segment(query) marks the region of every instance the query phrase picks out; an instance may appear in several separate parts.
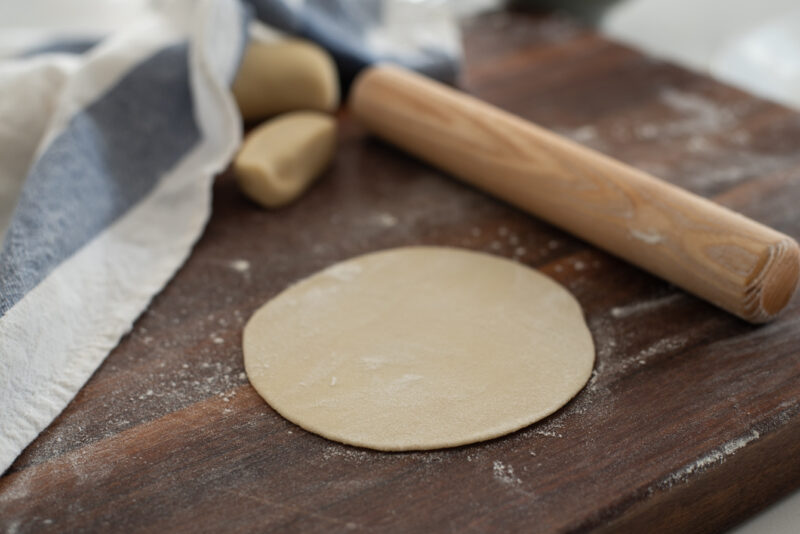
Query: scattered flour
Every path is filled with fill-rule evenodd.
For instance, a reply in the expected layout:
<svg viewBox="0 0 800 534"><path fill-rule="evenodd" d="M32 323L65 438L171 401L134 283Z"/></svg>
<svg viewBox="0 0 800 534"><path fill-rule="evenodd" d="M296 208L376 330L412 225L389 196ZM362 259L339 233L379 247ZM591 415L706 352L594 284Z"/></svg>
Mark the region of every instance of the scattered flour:
<svg viewBox="0 0 800 534"><path fill-rule="evenodd" d="M494 479L505 485L514 486L519 486L523 481L515 475L513 467L509 464L505 464L499 460L493 460L493 475Z"/></svg>
<svg viewBox="0 0 800 534"><path fill-rule="evenodd" d="M559 433L549 430L543 430L539 429L541 430L535 430L534 433L541 436L548 437L559 438L563 438L563 434Z"/></svg>
<svg viewBox="0 0 800 534"><path fill-rule="evenodd" d="M241 273L245 273L249 271L250 265L249 261L242 259L233 260L229 263L229 267L235 271Z"/></svg>
<svg viewBox="0 0 800 534"><path fill-rule="evenodd" d="M584 125L569 132L565 134L574 140L574 141L582 143L587 143L596 139L597 139L598 135L597 128L593 125Z"/></svg>
<svg viewBox="0 0 800 534"><path fill-rule="evenodd" d="M657 355L678 350L686 345L687 339L682 335L661 339L634 355L623 359L614 361L602 367L603 374L606 379L610 380L622 374L632 366L638 366L645 365L649 359Z"/></svg>
<svg viewBox="0 0 800 534"><path fill-rule="evenodd" d="M375 218L378 224L383 227L388 228L395 227L398 223L398 219L393 215L387 212L376 214Z"/></svg>
<svg viewBox="0 0 800 534"><path fill-rule="evenodd" d="M799 160L800 156L788 157L784 155L763 154L747 151L738 150L724 152L724 159L720 157L707 160L687 159L685 165L680 169L681 173L689 178L688 186L696 190L703 191L713 187L734 185L748 179L791 168Z"/></svg>
<svg viewBox="0 0 800 534"><path fill-rule="evenodd" d="M650 300L637 302L623 306L613 307L610 311L611 316L616 319L621 319L631 317L637 317L642 314L651 312L667 306L679 301L685 297L685 293L675 293L665 296Z"/></svg>
<svg viewBox="0 0 800 534"><path fill-rule="evenodd" d="M591 124L587 124L574 128L556 128L555 131L561 135L581 144L597 150L604 151L608 151L608 145L598 131L597 127Z"/></svg>
<svg viewBox="0 0 800 534"><path fill-rule="evenodd" d="M13 502L29 498L35 494L37 488L34 485L34 470L30 469L24 469L3 479L5 483L3 491L0 494L0 504Z"/></svg>
<svg viewBox="0 0 800 534"><path fill-rule="evenodd" d="M721 133L730 129L737 120L737 115L733 109L719 104L696 93L691 93L672 88L666 88L659 93L659 97L663 104L672 110L680 114L683 118L659 124L647 123L639 125L634 129L635 136L641 139L672 138L688 136L697 148L698 143L706 143L702 136Z"/></svg>
<svg viewBox="0 0 800 534"><path fill-rule="evenodd" d="M757 430L753 430L748 434L732 440L715 449L682 468L657 485L659 488L669 488L676 484L687 482L693 473L702 471L711 466L725 462L731 456L744 447L760 438L760 434Z"/></svg>
<svg viewBox="0 0 800 534"><path fill-rule="evenodd" d="M677 337L666 338L659 340L649 347L643 350L635 357L637 361L644 358L648 358L661 353L677 350L685 346L687 341L684 336L675 336Z"/></svg>
<svg viewBox="0 0 800 534"><path fill-rule="evenodd" d="M701 136L693 136L689 138L686 144L686 147L689 152L696 153L706 153L710 152L713 148L713 144L706 138Z"/></svg>
<svg viewBox="0 0 800 534"><path fill-rule="evenodd" d="M365 450L357 449L343 445L328 445L323 451L322 456L323 460L328 461L338 458L356 462L363 462L371 459L371 457L377 453L371 453Z"/></svg>
<svg viewBox="0 0 800 534"><path fill-rule="evenodd" d="M732 186L751 178L791 168L800 159L800 155L793 153L765 153L750 149L746 145L751 142L751 135L740 127L743 119L752 108L741 103L719 103L701 94L683 91L675 88L665 88L658 95L661 103L678 117L664 122L629 124L622 122L608 129L610 135L618 142L626 143L631 140L684 142L683 150L688 156L668 167L659 162L639 161L634 165L657 176L669 176L680 177L680 185L705 195L714 195L723 186ZM660 242L651 231L638 235L632 231L632 236L652 244ZM575 132L566 132L569 136L576 138Z"/></svg>

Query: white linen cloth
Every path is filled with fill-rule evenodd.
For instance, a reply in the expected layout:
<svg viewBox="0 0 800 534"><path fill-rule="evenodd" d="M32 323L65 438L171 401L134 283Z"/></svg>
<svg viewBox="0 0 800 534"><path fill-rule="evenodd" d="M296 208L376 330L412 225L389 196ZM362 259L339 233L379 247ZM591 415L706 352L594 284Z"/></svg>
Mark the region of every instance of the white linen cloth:
<svg viewBox="0 0 800 534"><path fill-rule="evenodd" d="M0 257L0 473L4 472L24 448L63 410L156 294L184 262L210 215L212 177L227 165L241 141L241 120L228 87L238 66L246 40L246 19L241 3L230 0L185 0L164 4L82 54L47 53L0 62L0 213L7 214L0 227L6 227Z"/></svg>

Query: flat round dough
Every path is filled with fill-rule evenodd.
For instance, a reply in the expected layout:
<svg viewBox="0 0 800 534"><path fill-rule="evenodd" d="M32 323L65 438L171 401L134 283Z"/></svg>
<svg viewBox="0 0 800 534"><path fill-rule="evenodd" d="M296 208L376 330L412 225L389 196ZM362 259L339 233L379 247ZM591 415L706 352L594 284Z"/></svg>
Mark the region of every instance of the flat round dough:
<svg viewBox="0 0 800 534"><path fill-rule="evenodd" d="M254 388L278 413L305 429L343 443L389 451L431 449L463 445L504 435L544 418L566 404L588 381L594 364L594 345L578 303L560 284L521 264L485 254L450 248L409 247L368 254L332 266L286 289L259 309L245 326L243 344L245 369Z"/></svg>

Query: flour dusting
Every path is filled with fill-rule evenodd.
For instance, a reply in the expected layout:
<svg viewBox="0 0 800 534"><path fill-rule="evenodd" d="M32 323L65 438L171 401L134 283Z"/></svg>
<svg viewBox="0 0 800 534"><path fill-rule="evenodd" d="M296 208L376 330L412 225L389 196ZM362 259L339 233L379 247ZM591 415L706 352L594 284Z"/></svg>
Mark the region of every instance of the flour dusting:
<svg viewBox="0 0 800 534"><path fill-rule="evenodd" d="M597 128L592 125L584 125L570 132L568 135L570 137L574 140L581 143L587 143L594 140L598 137Z"/></svg>
<svg viewBox="0 0 800 534"><path fill-rule="evenodd" d="M576 142L598 150L604 151L609 150L602 136L595 125L587 124L574 128L556 128L555 131L561 135L570 139Z"/></svg>
<svg viewBox="0 0 800 534"><path fill-rule="evenodd" d="M383 227L388 228L394 227L398 225L398 220L395 216L387 212L377 214L375 218L378 224Z"/></svg>
<svg viewBox="0 0 800 534"><path fill-rule="evenodd" d="M534 433L541 436L548 437L559 438L563 438L563 434L559 433L549 430L543 430L539 429L541 430L535 430Z"/></svg>
<svg viewBox="0 0 800 534"><path fill-rule="evenodd" d="M249 261L242 259L233 260L229 263L229 267L235 271L241 273L245 273L249 271L250 265Z"/></svg>
<svg viewBox="0 0 800 534"><path fill-rule="evenodd" d="M330 461L337 458L360 463L368 460L371 458L371 454L365 450L357 449L341 445L330 445L323 450L322 459L326 461Z"/></svg>
<svg viewBox="0 0 800 534"><path fill-rule="evenodd" d="M639 353L635 358L639 360L643 358L648 358L661 353L672 351L682 348L686 343L686 338L682 336L674 337L661 339Z"/></svg>
<svg viewBox="0 0 800 534"><path fill-rule="evenodd" d="M799 158L789 158L784 155L763 154L738 150L724 152L724 161L720 161L722 157L709 160L688 160L681 173L689 177L692 189L705 190L714 187L734 185L751 178L761 176L790 168Z"/></svg>
<svg viewBox="0 0 800 534"><path fill-rule="evenodd" d="M685 466L670 476L664 481L658 484L659 487L664 487L669 488L678 483L683 483L687 482L691 475L696 472L701 472L711 466L725 462L731 456L752 442L760 438L760 433L756 430L752 430L749 434L729 441L691 463Z"/></svg>
<svg viewBox="0 0 800 534"><path fill-rule="evenodd" d="M605 376L611 378L622 374L632 366L640 366L644 365L652 358L661 354L673 352L682 348L686 345L687 341L686 337L682 335L661 339L641 350L636 354L623 359L614 361L613 364L608 365L603 368Z"/></svg>
<svg viewBox="0 0 800 534"><path fill-rule="evenodd" d="M681 300L685 297L685 293L676 293L650 300L637 302L623 306L615 307L611 308L610 312L612 317L616 319L622 319L630 317L637 317L642 314L648 313L670 305Z"/></svg>
<svg viewBox="0 0 800 534"><path fill-rule="evenodd" d="M34 478L32 469L24 469L14 474L3 478L6 483L4 489L0 494L0 503L9 503L15 501L26 499L31 497L36 488L32 487Z"/></svg>
<svg viewBox="0 0 800 534"><path fill-rule="evenodd" d="M523 481L515 475L513 467L509 464L505 464L499 460L493 460L493 475L494 479L506 485L513 486L519 486Z"/></svg>
<svg viewBox="0 0 800 534"><path fill-rule="evenodd" d="M673 88L666 88L659 93L659 98L668 108L680 114L682 118L661 124L648 123L640 125L635 128L635 135L641 139L670 138L688 136L694 140L695 145L705 141L700 141L702 135L716 134L727 130L733 126L737 119L736 113L732 110L698 94L686 92Z"/></svg>

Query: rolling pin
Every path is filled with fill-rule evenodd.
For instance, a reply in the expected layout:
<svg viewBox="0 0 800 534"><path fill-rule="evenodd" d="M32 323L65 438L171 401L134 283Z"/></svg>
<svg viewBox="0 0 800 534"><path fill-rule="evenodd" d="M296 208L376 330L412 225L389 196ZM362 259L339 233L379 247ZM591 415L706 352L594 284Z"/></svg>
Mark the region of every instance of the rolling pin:
<svg viewBox="0 0 800 534"><path fill-rule="evenodd" d="M440 83L396 66L380 65L363 71L355 81L348 104L355 117L376 135L451 174L687 290L754 324L769 321L785 308L794 293L800 273L800 251L796 242L790 237L714 203Z"/></svg>

